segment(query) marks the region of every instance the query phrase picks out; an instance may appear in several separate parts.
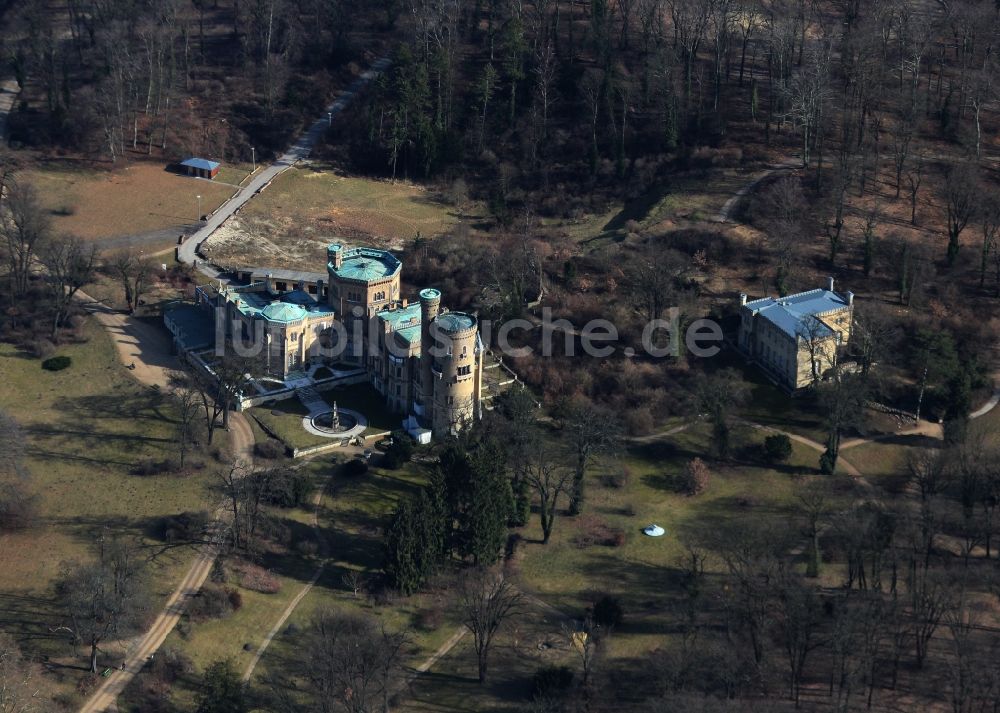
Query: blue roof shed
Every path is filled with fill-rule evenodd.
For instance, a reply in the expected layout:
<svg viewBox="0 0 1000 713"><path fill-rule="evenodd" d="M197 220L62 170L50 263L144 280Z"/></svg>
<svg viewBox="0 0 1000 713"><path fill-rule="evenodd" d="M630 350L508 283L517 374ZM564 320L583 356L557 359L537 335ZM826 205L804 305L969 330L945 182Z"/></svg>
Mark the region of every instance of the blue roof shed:
<svg viewBox="0 0 1000 713"><path fill-rule="evenodd" d="M220 163L197 157L192 157L180 162L180 166L184 168L187 174L203 178L212 179L218 174Z"/></svg>

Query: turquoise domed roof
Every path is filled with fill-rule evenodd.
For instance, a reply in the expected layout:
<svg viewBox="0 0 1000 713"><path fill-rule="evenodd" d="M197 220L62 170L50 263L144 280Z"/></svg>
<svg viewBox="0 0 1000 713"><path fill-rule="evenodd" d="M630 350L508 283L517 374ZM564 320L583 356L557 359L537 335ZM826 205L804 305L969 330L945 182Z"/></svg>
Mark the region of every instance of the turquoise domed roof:
<svg viewBox="0 0 1000 713"><path fill-rule="evenodd" d="M328 271L340 278L354 280L369 283L381 280L395 275L400 271L401 263L393 254L385 250L370 248L354 248L346 249L338 245L331 245L328 251L331 260L328 264ZM333 261L336 255L341 255L341 263L340 267L334 267Z"/></svg>
<svg viewBox="0 0 1000 713"><path fill-rule="evenodd" d="M446 332L454 334L472 328L476 325L476 321L473 316L459 312L446 312L438 315L434 321Z"/></svg>
<svg viewBox="0 0 1000 713"><path fill-rule="evenodd" d="M304 308L298 305L282 302L276 302L265 307L261 312L262 316L269 321L286 323L298 321L302 319L306 316L307 312Z"/></svg>

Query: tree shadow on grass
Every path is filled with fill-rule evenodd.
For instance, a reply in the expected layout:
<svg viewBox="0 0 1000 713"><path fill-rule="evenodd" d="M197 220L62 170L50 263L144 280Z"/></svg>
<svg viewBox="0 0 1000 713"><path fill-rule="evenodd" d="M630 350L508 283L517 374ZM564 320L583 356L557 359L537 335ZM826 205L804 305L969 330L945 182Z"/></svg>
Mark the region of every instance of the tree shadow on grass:
<svg viewBox="0 0 1000 713"><path fill-rule="evenodd" d="M898 434L896 435L878 437L874 442L880 445L890 445L913 448L917 448L940 449L942 445L942 440L921 434ZM847 458L850 459L850 455L854 449L847 449L844 453Z"/></svg>
<svg viewBox="0 0 1000 713"><path fill-rule="evenodd" d="M17 592L1 592L0 597L0 631L8 632L21 642L30 641L59 643L68 641L70 635L64 631L52 631L62 623L62 613L56 599Z"/></svg>
<svg viewBox="0 0 1000 713"><path fill-rule="evenodd" d="M40 460L57 461L65 461L83 463L88 463L98 467L104 467L110 465L125 467L133 466L135 462L129 462L116 460L105 458L95 458L78 454L31 447L26 450L28 457Z"/></svg>
<svg viewBox="0 0 1000 713"><path fill-rule="evenodd" d="M383 541L381 535L361 535L355 532L343 530L338 526L320 528L320 535L327 543L332 559L366 570L378 570L382 565L382 547Z"/></svg>

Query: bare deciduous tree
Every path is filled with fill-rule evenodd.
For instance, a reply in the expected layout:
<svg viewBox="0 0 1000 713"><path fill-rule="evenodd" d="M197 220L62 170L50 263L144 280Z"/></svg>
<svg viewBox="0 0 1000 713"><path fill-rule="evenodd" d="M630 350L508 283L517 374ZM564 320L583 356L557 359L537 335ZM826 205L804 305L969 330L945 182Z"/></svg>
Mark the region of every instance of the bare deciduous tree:
<svg viewBox="0 0 1000 713"><path fill-rule="evenodd" d="M319 713L384 713L389 711L389 701L397 675L402 672L402 660L408 640L405 633L391 632L372 618L331 609L319 611L313 619L305 636L303 654L309 653L302 661L306 686L311 694L311 705L307 710ZM284 700L283 710L301 711L303 706L299 699ZM276 692L280 694L288 691L283 687Z"/></svg>
<svg viewBox="0 0 1000 713"><path fill-rule="evenodd" d="M36 258L42 251L51 235L50 221L47 213L41 205L36 191L31 184L20 182L8 187L7 195L0 213L0 233L3 237L7 255L8 271L12 297L20 297L26 294L30 275Z"/></svg>
<svg viewBox="0 0 1000 713"><path fill-rule="evenodd" d="M611 411L588 404L571 404L563 421L562 431L567 449L574 460L574 471L569 514L578 514L582 509L584 498L584 483L587 470L597 458L604 454L612 452L615 447L621 431L620 423Z"/></svg>
<svg viewBox="0 0 1000 713"><path fill-rule="evenodd" d="M170 379L169 392L170 401L176 415L175 432L179 458L179 467L182 471L186 465L187 456L198 437L196 425L202 406L204 395L198 388L193 381L182 374L173 374Z"/></svg>
<svg viewBox="0 0 1000 713"><path fill-rule="evenodd" d="M46 269L52 290L53 320L51 334L54 339L69 312L70 306L77 292L95 280L97 261L97 250L95 245L87 245L80 239L74 236L61 236L52 240L42 248L39 258Z"/></svg>
<svg viewBox="0 0 1000 713"><path fill-rule="evenodd" d="M141 304L142 298L148 288L148 282L152 275L152 264L143 258L142 253L136 253L133 249L129 248L118 253L112 257L109 263L109 267L121 285L126 306L130 313L134 313Z"/></svg>
<svg viewBox="0 0 1000 713"><path fill-rule="evenodd" d="M102 533L97 560L90 563L70 562L64 564L56 590L69 623L67 627L76 642L89 646L90 671L98 673L98 657L101 644L108 640L131 635L141 623L142 615L148 604L144 566L136 547L120 541L106 541Z"/></svg>
<svg viewBox="0 0 1000 713"><path fill-rule="evenodd" d="M476 654L479 682L484 683L487 679L490 653L497 633L505 623L520 613L523 596L507 579L503 571L498 569L476 568L465 573L460 580L458 588L458 602L464 624L473 635Z"/></svg>
<svg viewBox="0 0 1000 713"><path fill-rule="evenodd" d="M554 460L554 454L542 442L538 441L530 446L530 456L524 464L524 476L527 483L533 488L539 499L539 511L543 536L543 543L548 543L553 530L559 501L568 491L573 478L573 471Z"/></svg>
<svg viewBox="0 0 1000 713"><path fill-rule="evenodd" d="M43 703L40 697L40 692L34 681L35 675L34 667L24 659L13 637L0 632L0 713L32 713L43 710Z"/></svg>
<svg viewBox="0 0 1000 713"><path fill-rule="evenodd" d="M981 187L976 166L967 162L962 162L949 168L946 174L944 197L946 209L948 238L947 257L949 265L954 264L960 248L959 238L973 216L980 199Z"/></svg>

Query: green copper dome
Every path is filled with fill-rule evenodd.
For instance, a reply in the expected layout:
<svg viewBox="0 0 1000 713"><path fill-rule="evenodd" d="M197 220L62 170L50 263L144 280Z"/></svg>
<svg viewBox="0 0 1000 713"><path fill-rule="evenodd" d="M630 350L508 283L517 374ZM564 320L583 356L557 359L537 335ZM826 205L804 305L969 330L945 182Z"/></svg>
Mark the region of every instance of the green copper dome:
<svg viewBox="0 0 1000 713"><path fill-rule="evenodd" d="M445 331L452 334L464 331L475 327L476 321L473 316L459 312L449 312L438 315L434 321Z"/></svg>
<svg viewBox="0 0 1000 713"><path fill-rule="evenodd" d="M306 316L307 312L302 306L281 302L277 302L269 305L263 309L261 313L263 317L269 321L287 323L298 321L302 319Z"/></svg>

